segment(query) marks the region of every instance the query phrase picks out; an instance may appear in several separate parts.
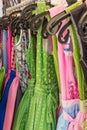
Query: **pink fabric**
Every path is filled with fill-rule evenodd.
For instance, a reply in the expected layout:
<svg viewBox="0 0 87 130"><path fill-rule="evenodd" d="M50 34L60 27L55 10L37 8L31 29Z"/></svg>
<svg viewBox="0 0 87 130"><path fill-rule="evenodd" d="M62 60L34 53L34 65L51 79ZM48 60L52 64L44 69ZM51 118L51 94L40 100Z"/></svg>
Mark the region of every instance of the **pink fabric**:
<svg viewBox="0 0 87 130"><path fill-rule="evenodd" d="M62 99L65 100L77 99L78 97L78 90L77 81L75 79L73 71L73 64L74 64L73 60L73 56L68 55L70 54L67 55L64 51L65 48L67 48L67 44L62 45L61 43L58 43L58 59L59 63L60 77L61 87ZM66 20L64 20L62 26L60 27L62 27L66 24ZM72 89L76 91L73 91L75 92L75 96L72 90ZM63 35L67 34L66 33L65 31ZM69 50L68 53L70 53ZM69 83L73 82L72 83L72 84ZM57 34L58 36L58 33Z"/></svg>
<svg viewBox="0 0 87 130"><path fill-rule="evenodd" d="M71 101L73 99L77 99L76 101L73 102L75 103L76 103L77 100L78 102L78 97L79 97L78 94L77 85L77 81L75 79L73 71L73 65L74 61L73 60L73 56L67 55L64 53L64 48L67 48L67 45L63 44L62 44L58 42L58 60L59 64L60 76L61 89L62 99L68 102L69 102L69 99L71 103L70 105L72 106L73 103L72 102L74 101ZM55 15L60 13L64 11L65 7L62 5L63 6L53 8L49 10L50 12L51 17L54 17ZM63 103L61 107L61 105L59 105L57 113L58 118L63 111L62 106L63 108ZM60 29L66 24L66 20L64 20ZM75 119L72 119L69 117L71 116L66 115L66 118L67 116L70 120L71 119L70 121L70 122L74 120ZM59 30L56 35L57 36L58 36L58 32L61 30ZM63 35L67 34L66 33L65 31ZM70 82L72 82L72 84L68 84ZM73 89L72 91L72 86L73 84ZM64 103L64 102L65 101L61 102ZM75 93L72 92L74 91ZM71 96L70 94L71 92Z"/></svg>
<svg viewBox="0 0 87 130"><path fill-rule="evenodd" d="M66 67L65 60L64 47L66 45L59 44L58 42L58 58L59 64L60 76L61 90L62 95L62 99L66 99L66 88L65 90L66 86L66 74L65 76L66 72ZM63 6L60 6L53 8L49 10L50 12L51 17L54 17L55 15L60 13L64 11L65 7L66 6L61 5ZM66 23L64 19L63 25L62 26ZM55 35L58 35L58 31L57 34Z"/></svg>
<svg viewBox="0 0 87 130"><path fill-rule="evenodd" d="M50 12L50 16L53 17L56 15L62 12L62 11L64 11L65 7L64 5L59 6L52 8L49 11ZM62 65L65 65L65 62L63 58L64 57L64 53L59 50L61 54L60 54L60 57L59 58L61 59L61 63ZM62 107L61 104L58 106L58 110L57 110L57 118L59 117L62 111ZM64 74L65 73L65 67L64 66L62 66L62 69ZM64 86L65 87L65 82L60 82L61 83L61 86ZM65 75L62 75L63 81L65 81ZM60 70L60 65L59 65L59 70ZM64 95L65 98L65 95L62 93L62 95ZM63 46L61 46L61 49ZM61 81L61 79L60 80ZM59 59L58 59L59 60ZM59 64L60 64L60 63ZM64 69L63 69L64 68ZM62 73L62 72L61 72ZM61 74L60 74L61 75ZM61 88L62 88L62 87ZM62 91L61 91L62 92Z"/></svg>
<svg viewBox="0 0 87 130"><path fill-rule="evenodd" d="M7 50L8 63L8 74L5 82L4 89L6 85L6 84L8 81L10 75L11 67L11 49L12 37L11 33L10 26L8 26L8 38L6 46L7 45L6 47L8 51Z"/></svg>
<svg viewBox="0 0 87 130"><path fill-rule="evenodd" d="M51 18L60 13L64 11L65 7L64 5L59 5L61 6L54 7L50 9L49 10Z"/></svg>
<svg viewBox="0 0 87 130"><path fill-rule="evenodd" d="M58 43L58 58L59 64L60 76L61 90L62 95L62 99L66 99L66 91L65 86L66 88L66 81L65 83L66 76L65 78L66 74L65 76L66 71L65 60L64 47L64 45ZM64 11L65 7L63 5L61 6L55 7L55 8L50 10L50 13L51 17L55 16L55 15L60 13ZM64 25L64 21L63 23L62 27ZM55 34L58 35L58 34L59 33Z"/></svg>
<svg viewBox="0 0 87 130"><path fill-rule="evenodd" d="M82 111L78 112L78 113L75 119L73 119L69 122L71 122L68 128L68 130L83 130L81 125L85 122L83 121L86 121L87 119L87 113L81 112Z"/></svg>
<svg viewBox="0 0 87 130"><path fill-rule="evenodd" d="M75 99L79 97L78 94L78 90L77 81L75 79L73 71L73 62L74 64L73 60L73 56L69 56L64 53L64 48L67 48L67 44L62 44L58 42L58 59L59 65L60 75L61 91L62 95L62 99L67 100ZM60 13L64 11L65 7L63 4L62 6L60 6L53 8L49 10L50 12L51 17L54 17L55 15ZM64 20L63 20L61 28L59 30L56 35L58 36L58 33L61 29L66 23L68 21ZM74 92L75 95L73 95L73 91L69 89L72 89L72 87L68 83L72 82L73 90L74 90L75 94ZM66 31L65 31L63 35L66 35Z"/></svg>
<svg viewBox="0 0 87 130"><path fill-rule="evenodd" d="M15 104L17 93L18 88L19 84L19 81L18 72L16 72L16 76L11 85L9 91L7 104L6 109L5 117L4 121L3 130L11 130L12 123L14 114ZM11 60L12 56L11 58L12 48L12 37L10 27L8 27L8 35L7 48L8 52L7 50L8 60L8 75L5 82L5 87L6 85L6 84L8 81L10 75L11 67Z"/></svg>
<svg viewBox="0 0 87 130"><path fill-rule="evenodd" d="M65 59L64 48L63 50L64 47L60 44L58 42L58 58L59 64L60 76L61 90L62 95L62 99L66 100L67 99L66 96L67 98L66 84L66 64Z"/></svg>
<svg viewBox="0 0 87 130"><path fill-rule="evenodd" d="M12 83L10 88L9 93L7 104L5 116L3 130L11 130L11 127L13 119L14 111L15 107L15 103L17 94L18 86L19 86L19 82L18 71L15 79L14 79Z"/></svg>
<svg viewBox="0 0 87 130"><path fill-rule="evenodd" d="M74 52L70 51L69 51L65 52L66 68L66 84L67 88L66 86L67 92L67 97L68 101L70 99L79 99L79 95L77 81L75 78L74 74L75 68L74 67L74 63L73 54L72 53Z"/></svg>
<svg viewBox="0 0 87 130"><path fill-rule="evenodd" d="M71 100L62 100L62 104L63 108L68 108L75 105L75 104L79 104L79 99L73 99Z"/></svg>

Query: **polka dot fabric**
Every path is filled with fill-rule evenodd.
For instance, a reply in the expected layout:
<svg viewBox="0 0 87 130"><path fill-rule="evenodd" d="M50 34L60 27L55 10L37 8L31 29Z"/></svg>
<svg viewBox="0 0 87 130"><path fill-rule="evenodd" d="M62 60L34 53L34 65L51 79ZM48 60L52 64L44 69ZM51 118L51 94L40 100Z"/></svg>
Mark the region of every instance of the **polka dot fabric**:
<svg viewBox="0 0 87 130"><path fill-rule="evenodd" d="M40 27L38 31L37 38L37 44L36 61L36 82L35 86L34 95L31 101L29 112L29 114L28 121L26 126L26 130L55 130L56 128L56 111L58 103L58 87L56 74L54 66L53 55L49 54L48 53L43 47L43 44L46 44L43 41L42 37L41 36L42 27ZM37 3L38 9L37 7L37 12L40 13L45 11L46 7L45 3L44 2L42 3ZM48 42L48 38L47 40L46 42Z"/></svg>

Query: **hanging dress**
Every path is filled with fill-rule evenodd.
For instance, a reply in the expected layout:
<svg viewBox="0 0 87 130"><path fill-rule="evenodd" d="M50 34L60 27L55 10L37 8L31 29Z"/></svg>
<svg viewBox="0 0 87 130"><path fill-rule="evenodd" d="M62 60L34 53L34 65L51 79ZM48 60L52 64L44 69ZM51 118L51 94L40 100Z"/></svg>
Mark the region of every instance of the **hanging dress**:
<svg viewBox="0 0 87 130"><path fill-rule="evenodd" d="M74 53L74 57L75 61L76 71L78 82L79 89L80 99L80 110L75 119L72 119L70 124L68 130L85 130L87 129L86 125L87 126L86 122L87 118L87 109L86 105L87 99L86 101L87 97L86 95L87 89L87 85L85 79L84 73L81 62L82 51L84 51L81 45L80 45L81 43L78 38L79 37L78 32L78 28L77 24L79 21L81 17L81 12L83 13L85 10L87 8L85 3L83 4L78 6L76 9L72 10L71 11L71 16L73 24L73 25L70 26L70 31L73 38L72 40L73 40ZM67 10L67 12L69 11L71 10ZM76 20L77 19L79 20Z"/></svg>
<svg viewBox="0 0 87 130"><path fill-rule="evenodd" d="M65 72L66 77L65 78L66 92L64 92L64 88L61 90L66 94L66 98L64 99L65 96L63 95L62 105L63 107L63 112L60 116L58 120L57 129L58 130L65 130L65 129L67 130L69 125L71 122L76 116L79 111L79 98L78 87L77 82L75 78L75 76L73 72L74 63L73 60L73 55L72 51L69 50L69 48L68 49L66 45L63 50L64 56L65 54L65 58L66 74ZM80 4L82 3L78 2L66 8L67 11L71 6L72 9L78 7L79 3ZM70 44L73 44L71 43L73 42L68 40L69 44L67 45L70 46ZM61 63L61 58L59 59L60 61L60 65ZM71 36L68 38L71 39ZM58 50L59 54L61 53ZM59 43L58 45L60 45ZM59 56L60 58L60 55Z"/></svg>
<svg viewBox="0 0 87 130"><path fill-rule="evenodd" d="M12 82L15 77L16 76L14 71L11 71L9 74L8 81L7 81L5 89L2 97L0 103L0 112L1 112L0 116L1 114L0 119L1 117L0 124L0 130L4 129L3 128L4 119L5 115L7 102L9 90Z"/></svg>
<svg viewBox="0 0 87 130"><path fill-rule="evenodd" d="M75 117L77 113L79 110L79 104L78 100L79 102L78 98L79 98L78 94L77 85L75 80L75 76L74 78L72 69L73 65L73 59L72 55L69 54L72 52L68 51L65 50L69 49L66 47L70 45L67 45L68 43L65 45L60 44L62 43L58 43L58 57L60 72L60 80L62 97L62 101L63 111L59 118L58 119L57 129L59 130L60 129L64 130L67 129L69 122L66 118L65 120L64 113L67 113L72 116ZM51 8L50 12L51 16L54 16L56 13L64 11L64 7L65 8L64 5L57 7L54 7L53 11ZM65 21L63 21L63 25L62 26L67 22ZM59 33L55 34L58 35L58 34ZM76 89L75 90L75 91L72 90ZM69 72L70 70L70 73L67 72ZM71 110L72 107L72 112ZM69 44L71 44L70 42ZM69 67L69 71L68 70ZM73 93L74 92L76 93Z"/></svg>
<svg viewBox="0 0 87 130"><path fill-rule="evenodd" d="M16 75L15 76L11 84L10 85L8 96L7 101L5 116L4 121L3 130L11 130L13 118L14 114L15 104L17 93L17 92L19 85L19 79L18 72L16 72L15 56L14 46L15 42L14 41L14 37L12 37L11 31L9 26L8 29L8 39L7 46L7 50L11 50L9 51L8 52L8 59L11 60L7 63L9 63L8 66L8 72L7 80L6 82L10 81L8 79L11 78L9 74L10 73L14 72L12 73ZM6 89L6 86L5 87Z"/></svg>
<svg viewBox="0 0 87 130"><path fill-rule="evenodd" d="M53 56L49 50L49 47L48 49L50 42L49 44L48 40L49 39L45 40L41 37L42 27L41 25L37 33L37 44L36 61L36 82L35 86L34 95L31 101L29 114L27 128L26 126L26 130L55 130L56 126L56 113L58 102L58 87L57 78L55 70ZM40 13L45 11L46 10L46 6L44 2L38 2L37 5L37 13Z"/></svg>
<svg viewBox="0 0 87 130"><path fill-rule="evenodd" d="M29 42L28 49L25 53L27 58L28 66L30 74L28 82L28 86L24 94L17 110L15 117L13 126L13 130L26 130L26 127L29 114L30 103L34 93L35 82L36 80L35 75L36 77L35 71L36 73L35 69L36 69L35 65L36 61L36 55L35 57L36 52L35 54L36 50L35 52L36 48L36 40L34 39L36 39L33 35L32 37L31 33L29 29L28 32Z"/></svg>
<svg viewBox="0 0 87 130"><path fill-rule="evenodd" d="M58 53L56 52L58 50L58 45L57 45L57 48L56 48L56 46L55 46L55 37L57 38L56 36L54 36L52 38L54 43L53 43L53 46L54 48L53 48L53 53L54 53L54 61L56 66L56 70L57 72L56 73L57 73L57 77L58 77L58 86L59 86L59 106L58 106L57 115L59 116L57 118L58 118L62 111L62 104L61 104L61 99L62 97L61 97L61 83L60 83L60 71L58 72L58 69L59 69ZM64 3L64 7L62 8L62 5L61 4L58 6L57 7L53 7L53 8L49 9L49 12L50 12L50 16L52 19L54 16L57 15L58 13L61 13L64 10L64 8L66 6L66 3ZM56 63L56 58L57 58L57 63ZM58 41L56 41L57 43ZM57 50L54 49L57 49ZM56 53L57 53L57 54ZM56 55L57 55L57 56ZM62 60L62 59L61 59ZM63 64L62 65L63 65Z"/></svg>
<svg viewBox="0 0 87 130"><path fill-rule="evenodd" d="M7 103L8 98L9 90L14 79L16 75L15 71L11 70L13 71L9 71L8 74L7 80L8 79L6 83L6 84L2 97L0 101L0 114L1 112L0 116L1 114L0 119L1 117L0 124L0 130L3 130L3 127L5 115ZM11 37L8 38L8 44L11 39ZM10 69L10 62L9 60L8 66ZM10 60L10 54L8 49L9 58ZM8 30L8 33L10 33L10 27ZM10 45L10 44L9 43L9 45Z"/></svg>

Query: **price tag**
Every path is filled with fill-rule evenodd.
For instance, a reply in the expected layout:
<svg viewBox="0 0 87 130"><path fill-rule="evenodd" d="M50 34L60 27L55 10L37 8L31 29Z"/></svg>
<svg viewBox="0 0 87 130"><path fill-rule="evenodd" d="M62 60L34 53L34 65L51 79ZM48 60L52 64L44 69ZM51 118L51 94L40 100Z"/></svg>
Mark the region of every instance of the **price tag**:
<svg viewBox="0 0 87 130"><path fill-rule="evenodd" d="M62 5L68 6L67 2L65 1L67 0L51 0L51 4L54 5L59 5L64 4Z"/></svg>
<svg viewBox="0 0 87 130"><path fill-rule="evenodd" d="M51 4L54 5L60 5L61 4L61 0L51 0Z"/></svg>

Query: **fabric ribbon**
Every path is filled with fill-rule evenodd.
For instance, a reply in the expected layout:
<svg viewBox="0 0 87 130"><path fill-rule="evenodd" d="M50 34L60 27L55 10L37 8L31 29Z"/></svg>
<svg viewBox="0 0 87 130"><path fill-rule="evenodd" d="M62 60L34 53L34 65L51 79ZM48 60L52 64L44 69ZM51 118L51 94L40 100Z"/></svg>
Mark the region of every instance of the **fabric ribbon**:
<svg viewBox="0 0 87 130"><path fill-rule="evenodd" d="M51 84L47 84L47 85L41 85L41 86L44 86L44 87L41 88L41 87L35 87L35 92L40 94L40 95L45 96L47 97L47 100L46 103L47 103L47 123L52 123L53 122L54 115L53 114L54 114L54 111L56 111L57 110L58 103L57 103L56 97L54 95L58 88L57 88L57 84L54 84L54 85ZM49 89L44 89L47 88L48 85L50 86ZM45 86L46 86L46 87ZM52 86L53 86L53 87ZM52 88L51 87L52 87Z"/></svg>
<svg viewBox="0 0 87 130"><path fill-rule="evenodd" d="M79 120L78 122L75 120L73 120L70 124L68 128L68 130L83 130L80 123L79 124Z"/></svg>
<svg viewBox="0 0 87 130"><path fill-rule="evenodd" d="M34 87L32 86L35 86L35 79L32 79L28 80L29 91L34 91Z"/></svg>
<svg viewBox="0 0 87 130"><path fill-rule="evenodd" d="M81 128L81 124L78 123L80 122L78 122L74 119L68 114L64 111L63 110L63 114L66 120L67 120L71 123L70 124L68 128L68 130L84 130Z"/></svg>
<svg viewBox="0 0 87 130"><path fill-rule="evenodd" d="M48 123L52 123L53 121L52 122L54 115L53 117L54 112L57 108L57 101L55 97L53 96L52 92L49 92L47 96L47 121Z"/></svg>

